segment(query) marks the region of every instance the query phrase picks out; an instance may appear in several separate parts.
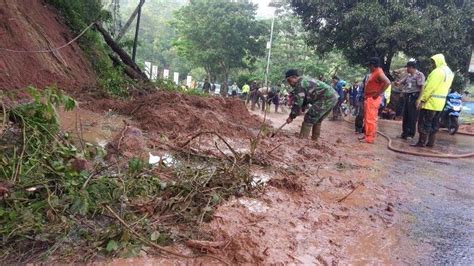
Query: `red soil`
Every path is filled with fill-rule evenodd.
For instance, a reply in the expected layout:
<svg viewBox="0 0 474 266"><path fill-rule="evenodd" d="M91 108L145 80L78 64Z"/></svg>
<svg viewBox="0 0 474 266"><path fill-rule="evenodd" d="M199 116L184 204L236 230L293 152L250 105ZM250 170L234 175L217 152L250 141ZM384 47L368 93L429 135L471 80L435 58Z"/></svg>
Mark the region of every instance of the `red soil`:
<svg viewBox="0 0 474 266"><path fill-rule="evenodd" d="M31 85L42 88L49 85L55 85L61 88L66 89L95 86L96 82L96 77L89 62L76 42L71 45L54 53L14 53L0 50L0 90L10 90L25 87ZM64 24L59 16L57 11L40 0L19 1L15 0L0 0L0 48L15 50L44 50L64 45L75 37Z"/></svg>
<svg viewBox="0 0 474 266"><path fill-rule="evenodd" d="M262 122L256 117L251 115L247 110L244 103L236 99L224 99L219 97L207 98L160 91L150 95L141 97L131 101L124 101L113 99L99 99L86 103L85 107L94 111L105 111L112 110L126 116L130 116L140 129L153 133L163 134L172 139L174 139L182 135L187 135L203 131L214 131L227 136L234 137L247 137L251 136L252 129L257 129Z"/></svg>

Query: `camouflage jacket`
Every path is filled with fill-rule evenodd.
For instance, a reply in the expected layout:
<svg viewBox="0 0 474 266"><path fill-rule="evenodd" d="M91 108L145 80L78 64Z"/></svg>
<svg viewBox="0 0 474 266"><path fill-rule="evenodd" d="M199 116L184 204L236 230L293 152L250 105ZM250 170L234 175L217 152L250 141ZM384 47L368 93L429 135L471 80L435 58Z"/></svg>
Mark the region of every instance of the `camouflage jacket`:
<svg viewBox="0 0 474 266"><path fill-rule="evenodd" d="M314 79L306 77L301 77L291 93L293 97L293 105L291 110L290 117L293 119L297 117L303 108L310 104L313 104L319 101L330 101L339 97L337 92L329 85L321 81Z"/></svg>

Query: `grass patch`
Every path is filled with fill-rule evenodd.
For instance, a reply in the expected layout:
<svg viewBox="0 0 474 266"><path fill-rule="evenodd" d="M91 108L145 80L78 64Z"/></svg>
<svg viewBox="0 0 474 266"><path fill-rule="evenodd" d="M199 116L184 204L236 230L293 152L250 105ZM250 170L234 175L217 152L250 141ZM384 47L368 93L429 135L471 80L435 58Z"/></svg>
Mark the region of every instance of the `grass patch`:
<svg viewBox="0 0 474 266"><path fill-rule="evenodd" d="M207 97L211 95L206 93L199 89L189 89L182 86L176 85L173 81L165 79L158 79L158 80L154 82L155 86L160 89L163 90L170 92L176 92L187 95L205 97Z"/></svg>

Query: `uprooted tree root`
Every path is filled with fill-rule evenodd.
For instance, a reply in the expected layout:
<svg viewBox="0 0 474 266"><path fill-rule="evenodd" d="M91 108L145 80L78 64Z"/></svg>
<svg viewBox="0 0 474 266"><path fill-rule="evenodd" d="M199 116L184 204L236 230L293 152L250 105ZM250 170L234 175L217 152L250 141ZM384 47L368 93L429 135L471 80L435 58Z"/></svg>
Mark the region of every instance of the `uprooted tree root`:
<svg viewBox="0 0 474 266"><path fill-rule="evenodd" d="M69 142L66 135L59 132L55 111L46 96L41 95L34 103L10 109L7 115L16 119L2 127L0 186L0 217L1 229L0 261L8 263L31 262L52 259L59 261L82 262L107 256L135 256L147 246L149 251L174 255L180 254L161 247L172 243L191 239L210 240L208 235L199 231L199 224L210 220L217 205L233 196L249 195L255 188L252 184L248 156L234 152L233 156L222 153L222 157L209 158L191 155L184 147L173 152L174 162L170 165L162 165L153 168L136 158L129 161L128 165L108 163L102 159L105 152L98 147L86 145L82 151ZM72 161L78 158L92 162L93 168L79 171L72 168ZM189 259L194 256L181 256Z"/></svg>

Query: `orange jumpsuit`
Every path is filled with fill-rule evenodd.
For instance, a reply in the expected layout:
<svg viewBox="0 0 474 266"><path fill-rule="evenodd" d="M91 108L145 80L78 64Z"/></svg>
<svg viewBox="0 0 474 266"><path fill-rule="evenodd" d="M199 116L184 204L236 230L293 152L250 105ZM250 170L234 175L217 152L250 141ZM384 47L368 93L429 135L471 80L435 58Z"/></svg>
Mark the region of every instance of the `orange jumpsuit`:
<svg viewBox="0 0 474 266"><path fill-rule="evenodd" d="M377 128L378 112L382 99L381 94L383 91L384 84L380 81L382 76L384 75L383 69L379 67L374 69L371 73L368 78L365 86L364 97L364 116L365 138L366 143L373 143L376 137L377 132Z"/></svg>

